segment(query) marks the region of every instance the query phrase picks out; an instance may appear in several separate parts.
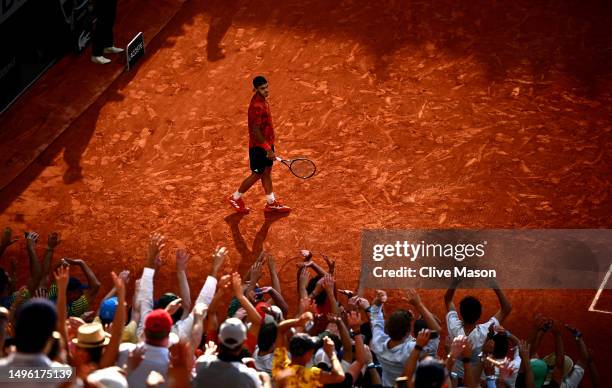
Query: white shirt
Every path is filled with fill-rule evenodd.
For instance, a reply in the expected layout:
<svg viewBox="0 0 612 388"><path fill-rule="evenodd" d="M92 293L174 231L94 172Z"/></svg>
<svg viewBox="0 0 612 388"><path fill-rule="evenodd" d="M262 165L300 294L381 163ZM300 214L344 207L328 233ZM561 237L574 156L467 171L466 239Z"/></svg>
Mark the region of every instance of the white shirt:
<svg viewBox="0 0 612 388"><path fill-rule="evenodd" d="M482 350L482 348L487 339L488 330L491 323L498 327L499 323L495 317L491 317L488 321L482 324L478 324L467 336L473 350L472 355L472 360L474 361ZM447 312L446 319L449 338L453 339L460 335L466 335L463 324L455 310ZM456 361L454 369L460 377L463 377L463 365L460 361Z"/></svg>
<svg viewBox="0 0 612 388"><path fill-rule="evenodd" d="M512 375L508 378L504 380L508 388L515 388L516 380L518 376L519 370L521 363L521 359L518 346L515 347L515 348L513 357L509 364L509 365L514 371ZM495 366L495 375L499 377L499 368ZM503 361L503 359L497 359L497 361Z"/></svg>
<svg viewBox="0 0 612 388"><path fill-rule="evenodd" d="M197 305L199 303L204 303L208 306L212 300L216 291L217 279L211 276L208 276L193 306ZM194 320L193 311L185 318L177 321L172 328L172 332L178 335L181 339L190 340L192 328L193 328Z"/></svg>
<svg viewBox="0 0 612 388"><path fill-rule="evenodd" d="M168 348L164 347L153 346L148 344L144 344L145 348L145 352L144 359L138 367L127 376L127 379L130 387L146 387L146 380L151 371L157 371L167 380L168 376L169 354ZM137 345L132 343L121 343L119 350L117 365L122 366L127 362L129 351L134 349ZM164 383L162 387L166 386Z"/></svg>
<svg viewBox="0 0 612 388"><path fill-rule="evenodd" d="M274 352L261 356L259 354L259 349L257 346L253 354L253 357L255 361L255 366L258 371L266 372L272 376L273 354Z"/></svg>
<svg viewBox="0 0 612 388"><path fill-rule="evenodd" d="M410 336L402 343L392 348L388 348L388 343L390 338L384 331L384 318L381 306L372 305L370 310L372 329L372 339L370 343L370 349L376 356L382 368L382 385L386 387L394 387L395 379L403 374L404 365L416 343L415 339Z"/></svg>

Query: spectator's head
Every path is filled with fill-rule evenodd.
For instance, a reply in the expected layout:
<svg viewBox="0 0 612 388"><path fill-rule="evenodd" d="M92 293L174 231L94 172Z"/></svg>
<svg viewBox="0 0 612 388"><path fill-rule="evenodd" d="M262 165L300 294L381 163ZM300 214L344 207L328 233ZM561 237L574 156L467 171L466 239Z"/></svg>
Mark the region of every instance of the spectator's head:
<svg viewBox="0 0 612 388"><path fill-rule="evenodd" d="M67 299L68 303L72 303L78 299L83 295L83 290L89 288L87 285L82 284L78 278L74 277L70 277L67 287Z"/></svg>
<svg viewBox="0 0 612 388"><path fill-rule="evenodd" d="M155 346L163 347L168 346L168 340L173 324L172 318L168 312L163 309L156 309L147 314L144 323L144 331L146 339L146 343Z"/></svg>
<svg viewBox="0 0 612 388"><path fill-rule="evenodd" d="M118 305L118 301L117 297L112 297L105 300L101 303L99 315L101 322L105 325L112 323L114 318L116 309Z"/></svg>
<svg viewBox="0 0 612 388"><path fill-rule="evenodd" d="M401 341L407 337L410 333L411 324L412 320L412 314L408 311L400 309L392 313L389 317L385 322L385 332L392 340L397 341Z"/></svg>
<svg viewBox="0 0 612 388"><path fill-rule="evenodd" d="M289 351L291 355L292 363L300 365L306 365L307 362L312 359L313 353L317 346L318 340L305 333L298 333L291 338L289 345Z"/></svg>
<svg viewBox="0 0 612 388"><path fill-rule="evenodd" d="M247 329L245 324L240 319L234 318L228 318L220 326L218 335L220 346L220 353L239 354L242 349L242 346L247 337Z"/></svg>
<svg viewBox="0 0 612 388"><path fill-rule="evenodd" d="M271 350L276 340L277 336L277 324L274 322L265 322L261 327L259 332L258 337L257 345L260 351L267 352Z"/></svg>
<svg viewBox="0 0 612 388"><path fill-rule="evenodd" d="M72 341L76 349L76 356L84 362L89 363L91 362L97 364L100 362L104 347L108 345L110 341L110 334L104 331L103 326L99 323L86 323L78 327L77 336Z"/></svg>
<svg viewBox="0 0 612 388"><path fill-rule="evenodd" d="M56 326L57 314L55 305L46 299L35 298L26 302L18 308L15 318L15 342L18 353L42 353L49 340Z"/></svg>
<svg viewBox="0 0 612 388"><path fill-rule="evenodd" d="M535 358L530 360L531 367L534 377L534 383L536 388L541 388L544 383L547 376L549 370L547 363L540 359Z"/></svg>
<svg viewBox="0 0 612 388"><path fill-rule="evenodd" d="M494 344L493 349L493 357L496 359L501 359L506 357L508 353L509 349L509 342L508 337L504 334L495 334L492 339Z"/></svg>
<svg viewBox="0 0 612 388"><path fill-rule="evenodd" d="M476 298L472 296L465 296L460 302L460 312L462 319L465 323L471 324L475 324L480 318L482 311L482 306L480 301Z"/></svg>
<svg viewBox="0 0 612 388"><path fill-rule="evenodd" d="M333 332L327 331L322 331L318 336L319 340L320 338L320 343L322 346L324 338L329 337L334 343L336 353L340 354L342 350L342 342L339 336L332 333Z"/></svg>
<svg viewBox="0 0 612 388"><path fill-rule="evenodd" d="M0 268L0 295L4 295L8 294L10 290L9 287L10 281L10 277L8 273L2 268Z"/></svg>
<svg viewBox="0 0 612 388"><path fill-rule="evenodd" d="M179 298L176 294L172 293L165 293L158 299L156 304L156 308L161 309L165 309L169 303ZM171 315L174 324L181 319L184 311L181 306L175 313Z"/></svg>
<svg viewBox="0 0 612 388"><path fill-rule="evenodd" d="M439 388L443 386L447 378L445 368L442 362L432 357L427 357L419 363L416 369L414 377L414 388Z"/></svg>

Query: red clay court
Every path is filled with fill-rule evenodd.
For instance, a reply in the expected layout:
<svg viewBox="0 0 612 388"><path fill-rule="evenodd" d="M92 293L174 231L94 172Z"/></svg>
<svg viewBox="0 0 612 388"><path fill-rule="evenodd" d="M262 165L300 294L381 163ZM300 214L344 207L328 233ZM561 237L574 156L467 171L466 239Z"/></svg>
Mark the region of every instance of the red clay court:
<svg viewBox="0 0 612 388"><path fill-rule="evenodd" d="M359 275L361 229L492 228L610 228L612 217L610 196L612 127L612 10L604 1L503 2L399 1L162 1L153 9L137 10L142 0L119 1L116 40L122 46L139 30L126 24L129 16L146 31L147 55L134 71L124 73L119 60L102 68L89 62L88 53L64 58L0 118L3 186L0 196L0 224L16 231L60 232L63 240L55 256L79 257L88 260L103 284L110 284L110 270L141 269L148 233L158 230L168 237L167 261L173 263L174 247L185 247L196 255L188 276L193 293L201 284L209 256L217 244L229 247L230 265L246 270L263 246L275 255L290 305L295 305L296 260L299 247L325 253L337 260L338 286L355 289ZM236 215L224 201L248 172L246 112L251 94L251 78L264 73L270 82L270 102L277 138L277 152L284 157L308 156L317 162L318 174L305 182L294 178L280 165L273 172L276 194L295 210L287 217L265 220L263 191L258 184L244 198L254 212L244 217ZM508 290L514 309L505 326L525 338L536 310L580 327L605 381L612 379L611 363L612 313L588 311L598 289L588 290ZM422 295L437 316L444 317L443 290L423 290ZM155 280L158 293L174 286L171 270L162 270ZM481 291L486 316L498 307L493 293ZM612 312L612 298L606 289L597 302L597 310ZM575 360L578 349L566 338L566 350ZM22 241L6 255L25 255ZM226 55L212 48L221 41ZM550 339L543 346L552 350Z"/></svg>

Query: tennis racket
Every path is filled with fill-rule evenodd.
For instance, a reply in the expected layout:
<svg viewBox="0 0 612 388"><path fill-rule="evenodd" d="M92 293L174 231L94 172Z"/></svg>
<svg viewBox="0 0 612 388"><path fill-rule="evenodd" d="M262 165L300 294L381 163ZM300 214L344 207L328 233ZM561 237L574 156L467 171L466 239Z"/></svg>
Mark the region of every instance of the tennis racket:
<svg viewBox="0 0 612 388"><path fill-rule="evenodd" d="M306 179L310 178L315 175L316 171L316 167L314 163L310 160L306 158L299 158L291 159L287 160L277 156L276 160L281 163L288 167L291 173L297 177L302 179Z"/></svg>

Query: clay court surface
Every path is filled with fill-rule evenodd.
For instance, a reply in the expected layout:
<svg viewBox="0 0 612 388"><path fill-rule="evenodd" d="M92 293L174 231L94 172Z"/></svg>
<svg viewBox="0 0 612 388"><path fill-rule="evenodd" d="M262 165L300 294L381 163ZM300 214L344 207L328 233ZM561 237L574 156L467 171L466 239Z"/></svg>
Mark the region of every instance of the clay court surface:
<svg viewBox="0 0 612 388"><path fill-rule="evenodd" d="M45 237L52 230L60 231L63 240L55 255L87 259L104 285L111 285L109 271L141 269L148 234L159 230L167 236L166 265L155 279L157 292L175 289L173 272L175 247L185 247L195 254L188 271L193 294L202 284L212 250L219 244L230 248L229 266L246 271L263 245L276 256L285 296L295 305L295 265L299 247L322 252L337 260L337 277L340 288L356 288L360 261L360 230L373 228L609 228L612 214L610 191L612 134L611 11L601 2L515 2L381 1L215 1L189 0L147 47L147 55L136 71L122 74L38 159L0 193L0 223L20 232L34 228ZM236 216L224 200L248 173L246 112L251 95L250 79L261 72L270 80L270 103L277 136L277 153L285 157L309 156L320 169L315 177L303 182L278 165L273 172L276 194L295 210L286 218L265 219L263 191L258 184L244 198L253 211L247 217ZM578 326L592 349L604 381L610 380L612 314L588 312L598 284L591 290L508 290L514 309L505 326L525 337L536 311ZM425 290L421 293L436 315L443 317L443 290ZM96 65L67 68L63 76L70 79L71 72L90 72L92 79L101 76ZM498 307L492 291L481 291L487 317ZM25 261L23 241L7 253ZM604 291L598 307L612 312L612 301ZM217 40L225 46L225 58L210 49ZM575 359L578 350L567 335L566 350ZM543 347L550 351L553 342L548 338Z"/></svg>

